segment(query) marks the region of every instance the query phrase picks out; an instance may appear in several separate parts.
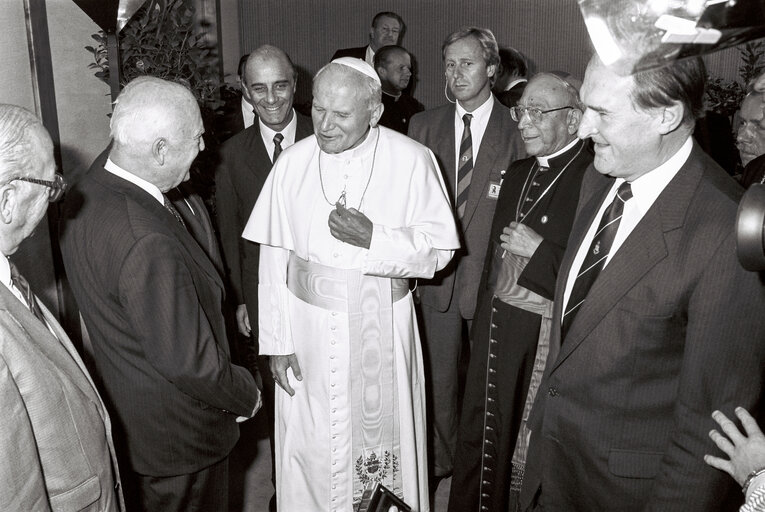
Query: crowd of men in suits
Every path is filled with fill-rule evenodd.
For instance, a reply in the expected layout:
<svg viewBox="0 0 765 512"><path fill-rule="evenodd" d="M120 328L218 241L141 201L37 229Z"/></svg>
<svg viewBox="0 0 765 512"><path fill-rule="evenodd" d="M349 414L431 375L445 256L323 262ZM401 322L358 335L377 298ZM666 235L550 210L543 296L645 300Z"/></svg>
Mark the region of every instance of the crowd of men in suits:
<svg viewBox="0 0 765 512"><path fill-rule="evenodd" d="M239 436L239 425L264 408L270 427L274 510L352 510L369 482L382 482L415 510L426 512L442 479L452 476L450 512L474 510L733 510L741 503L733 479L703 462L716 443L729 454L713 423L744 408L758 418L765 359L765 284L737 263L734 224L742 188L693 139L695 123L703 115L704 65L696 58L622 77L593 55L581 80L561 70L531 74L524 56L512 49L501 49L490 30L474 27L455 30L441 44L448 104L425 111L411 95L413 58L400 44L406 26L399 15L382 11L371 22L368 46L339 50L315 77L310 118L293 108L298 75L286 51L267 44L240 61L240 130L219 148L214 221L189 185L189 166L204 147L204 128L196 100L185 86L152 77L136 78L123 89L113 107L110 145L66 193L59 234L64 266L90 338L95 371L92 379L70 339L9 259L67 187L55 168L51 141L40 120L22 108L0 104L0 305L0 431L4 433L0 502L2 510L228 510L228 457ZM746 96L739 140L744 165L758 160L765 148L762 90ZM231 360L230 343L244 345L244 367ZM464 397L460 397L460 367L467 370Z"/></svg>

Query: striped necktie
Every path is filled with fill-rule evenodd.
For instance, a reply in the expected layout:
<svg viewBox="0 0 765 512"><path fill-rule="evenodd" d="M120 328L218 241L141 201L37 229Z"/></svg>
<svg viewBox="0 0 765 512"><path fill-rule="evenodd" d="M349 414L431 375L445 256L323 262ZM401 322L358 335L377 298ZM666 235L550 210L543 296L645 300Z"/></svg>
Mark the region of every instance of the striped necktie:
<svg viewBox="0 0 765 512"><path fill-rule="evenodd" d="M281 154L282 150L281 142L283 141L284 137L281 133L276 133L273 138L274 146L274 150L273 154L272 163L275 163L280 154Z"/></svg>
<svg viewBox="0 0 765 512"><path fill-rule="evenodd" d="M167 196L163 194L164 203L164 207L174 216L177 221L181 223L185 229L186 225L182 217L178 211L173 205Z"/></svg>
<svg viewBox="0 0 765 512"><path fill-rule="evenodd" d="M28 282L26 280L19 272L17 267L9 260L11 275L11 283L21 292L25 299L28 308L43 324L47 326L46 321Z"/></svg>
<svg viewBox="0 0 765 512"><path fill-rule="evenodd" d="M464 127L460 145L460 155L458 163L456 205L457 214L460 219L464 216L468 195L470 182L472 177L473 167L472 137L470 127L473 115L466 113L463 117Z"/></svg>
<svg viewBox="0 0 765 512"><path fill-rule="evenodd" d="M567 305L567 309L563 317L561 339L562 343L576 315L584 302L589 291L606 262L619 226L625 203L632 198L632 193L630 183L624 182L617 191L616 197L604 212L597 230L574 283Z"/></svg>

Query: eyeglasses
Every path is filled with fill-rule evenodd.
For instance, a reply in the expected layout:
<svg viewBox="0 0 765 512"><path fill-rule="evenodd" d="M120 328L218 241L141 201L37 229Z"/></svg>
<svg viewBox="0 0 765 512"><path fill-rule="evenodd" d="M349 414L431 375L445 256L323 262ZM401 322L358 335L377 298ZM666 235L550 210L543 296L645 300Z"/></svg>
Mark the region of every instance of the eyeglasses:
<svg viewBox="0 0 765 512"><path fill-rule="evenodd" d="M566 109L573 109L573 106L564 106L547 110L543 110L537 107L531 107L515 106L510 108L511 116L514 121L519 122L525 114L528 114L532 122L540 122L543 114L545 114Z"/></svg>
<svg viewBox="0 0 765 512"><path fill-rule="evenodd" d="M62 197L67 187L64 177L59 173L55 173L54 180L52 181L26 177L16 177L9 180L8 183L12 181L18 180L45 186L48 187L48 191L49 195L48 200L50 202L56 202Z"/></svg>

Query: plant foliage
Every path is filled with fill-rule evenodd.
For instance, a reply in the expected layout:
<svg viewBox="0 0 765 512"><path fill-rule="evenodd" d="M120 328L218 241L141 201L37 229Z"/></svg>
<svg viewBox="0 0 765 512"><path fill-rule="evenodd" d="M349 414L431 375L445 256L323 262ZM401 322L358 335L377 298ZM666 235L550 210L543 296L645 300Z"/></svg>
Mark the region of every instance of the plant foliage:
<svg viewBox="0 0 765 512"><path fill-rule="evenodd" d="M728 80L717 77L709 77L706 89L706 100L708 109L724 115L732 120L747 92L747 87L751 81L765 70L765 60L763 56L765 52L765 41L749 42L739 48L741 63L738 70L741 82Z"/></svg>
<svg viewBox="0 0 765 512"><path fill-rule="evenodd" d="M122 86L141 74L186 83L197 98L201 106L214 110L221 105L219 90L222 85L217 64L217 58L204 41L205 33L197 31L193 0L151 0L139 9L118 35L121 62L120 81ZM94 60L88 67L96 70L95 76L108 83L110 70L107 54L107 36L102 31L91 36L99 45L85 47L93 56Z"/></svg>

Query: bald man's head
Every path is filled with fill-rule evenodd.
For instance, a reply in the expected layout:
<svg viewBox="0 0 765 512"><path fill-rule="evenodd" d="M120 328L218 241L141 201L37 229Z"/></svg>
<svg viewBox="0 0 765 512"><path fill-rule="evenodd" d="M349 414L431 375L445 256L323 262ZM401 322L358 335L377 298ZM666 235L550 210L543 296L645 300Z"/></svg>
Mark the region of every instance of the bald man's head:
<svg viewBox="0 0 765 512"><path fill-rule="evenodd" d="M200 150L205 149L202 137L204 130L198 105L192 93L182 85L157 78L145 76L134 79L125 87L116 100L111 122L113 145L110 158L126 170L154 184L164 192L188 179L190 166Z"/></svg>
<svg viewBox="0 0 765 512"><path fill-rule="evenodd" d="M245 68L243 88L243 94L253 106L255 113L263 124L275 131L281 131L293 118L292 109L296 89L297 77L293 64L286 53L277 47L269 45L263 45L252 52L249 57Z"/></svg>

